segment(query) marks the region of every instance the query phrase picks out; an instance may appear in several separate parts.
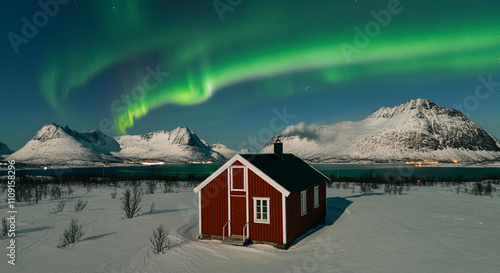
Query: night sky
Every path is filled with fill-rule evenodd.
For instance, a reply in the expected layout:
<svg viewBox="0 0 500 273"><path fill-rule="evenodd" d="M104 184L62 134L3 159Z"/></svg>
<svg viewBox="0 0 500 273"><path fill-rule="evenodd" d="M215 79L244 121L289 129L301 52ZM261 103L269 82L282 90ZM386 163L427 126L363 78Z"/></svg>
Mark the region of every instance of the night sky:
<svg viewBox="0 0 500 273"><path fill-rule="evenodd" d="M138 134L186 126L210 143L220 142L234 149L249 148L254 151L260 150L272 133L278 134L285 126L300 123L331 124L345 120L359 121L382 106L392 106L417 98L429 99L440 105L461 110L496 138L500 138L500 4L498 0L474 1L397 0L383 1L359 0L273 1L227 0L189 1L141 1L137 0L91 1L43 0L39 1L4 1L1 11L1 65L0 69L1 119L0 141L4 142L12 149L20 149L44 124L55 123L80 131L100 130L109 135Z"/></svg>

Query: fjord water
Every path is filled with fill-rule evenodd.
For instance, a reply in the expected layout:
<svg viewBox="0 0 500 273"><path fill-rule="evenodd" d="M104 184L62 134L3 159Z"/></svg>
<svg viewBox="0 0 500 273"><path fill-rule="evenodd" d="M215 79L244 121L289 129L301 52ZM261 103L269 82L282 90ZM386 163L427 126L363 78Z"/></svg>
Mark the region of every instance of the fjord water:
<svg viewBox="0 0 500 273"><path fill-rule="evenodd" d="M500 168L496 167L475 167L453 166L428 166L416 167L412 165L402 164L313 164L312 166L327 176L336 176L359 177L369 171L374 175L405 177L410 177L414 175L418 178L426 178L430 177L439 178L453 178L460 177L466 180L480 180L492 177L500 177ZM161 177L168 176L173 177L186 178L190 175L196 177L206 177L210 175L220 167L223 163L217 163L213 164L170 164L151 166L131 166L68 168L55 169L49 168L45 171L43 168L37 169L19 170L17 175L47 175L51 176L64 175L84 175L95 176L128 177L147 177L156 176ZM0 171L0 175L4 175L4 171Z"/></svg>

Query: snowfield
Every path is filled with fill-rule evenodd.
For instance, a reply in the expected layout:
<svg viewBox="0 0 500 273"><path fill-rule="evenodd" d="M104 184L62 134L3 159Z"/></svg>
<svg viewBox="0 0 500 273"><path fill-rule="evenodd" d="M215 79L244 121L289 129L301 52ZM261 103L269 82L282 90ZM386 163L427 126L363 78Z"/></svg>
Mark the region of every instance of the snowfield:
<svg viewBox="0 0 500 273"><path fill-rule="evenodd" d="M0 272L142 272L364 272L497 272L500 267L500 192L496 192L490 197L456 194L455 188L437 186L431 187L414 187L400 195L384 194L382 188L369 195L361 195L358 190L328 188L328 217L326 223L287 250L279 250L267 245L253 245L246 247L228 246L216 241L200 241L196 239L198 231L197 197L190 188L175 188L176 193L163 194L161 189L154 194L143 196L141 216L125 220L120 201L124 188L119 188L115 199L111 198L112 187L96 188L89 192L84 188L74 186L75 193L63 197L67 202L63 213L53 213L58 201L44 200L37 204L17 203L16 254L16 266L7 264L7 239L2 237ZM149 241L153 229L163 224L170 232L171 247L164 255L155 254ZM72 246L62 248L60 238L72 219L77 219L83 226L84 235L82 241ZM75 212L74 206L79 199L88 201L87 207L81 212ZM0 197L0 208L6 216L5 192ZM152 215L147 213L152 202L156 204Z"/></svg>

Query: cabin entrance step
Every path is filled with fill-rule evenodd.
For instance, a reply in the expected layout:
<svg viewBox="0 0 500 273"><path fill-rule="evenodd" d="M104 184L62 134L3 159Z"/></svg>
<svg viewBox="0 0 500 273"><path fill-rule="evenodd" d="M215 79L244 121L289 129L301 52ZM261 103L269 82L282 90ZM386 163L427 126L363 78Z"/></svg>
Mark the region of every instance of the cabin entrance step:
<svg viewBox="0 0 500 273"><path fill-rule="evenodd" d="M222 239L222 243L227 244L241 246L245 246L250 243L250 238L245 238L245 240L243 240L243 236L239 235L232 235L228 237L225 237Z"/></svg>

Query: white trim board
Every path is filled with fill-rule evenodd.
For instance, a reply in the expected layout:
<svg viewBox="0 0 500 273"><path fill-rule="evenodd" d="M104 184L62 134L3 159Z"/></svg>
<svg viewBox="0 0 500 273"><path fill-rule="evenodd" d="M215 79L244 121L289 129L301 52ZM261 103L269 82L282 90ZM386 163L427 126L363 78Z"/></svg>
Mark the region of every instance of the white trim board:
<svg viewBox="0 0 500 273"><path fill-rule="evenodd" d="M202 202L201 195L201 190L198 194L198 201L199 205L198 203L199 217L199 233L201 236L202 232L202 217L201 202Z"/></svg>
<svg viewBox="0 0 500 273"><path fill-rule="evenodd" d="M194 192L198 192L202 189L218 176L231 166L234 162L239 161L249 169L251 170L265 181L287 197L290 195L290 192L259 169L252 164L247 160L238 154L234 156L216 171L195 188L194 187Z"/></svg>
<svg viewBox="0 0 500 273"><path fill-rule="evenodd" d="M287 242L287 229L286 220L287 222L286 213L286 198L284 194L283 193L281 197L282 199L282 222L283 228L282 232L283 236L283 244L286 244Z"/></svg>
<svg viewBox="0 0 500 273"><path fill-rule="evenodd" d="M246 166L238 165L234 165L236 166L231 166L227 169L231 171L229 171L230 181L230 190L233 191L246 192L247 190L247 184L246 179L247 181L246 170ZM233 186L234 181L233 180L233 170L235 169L243 169L243 189L235 189Z"/></svg>

